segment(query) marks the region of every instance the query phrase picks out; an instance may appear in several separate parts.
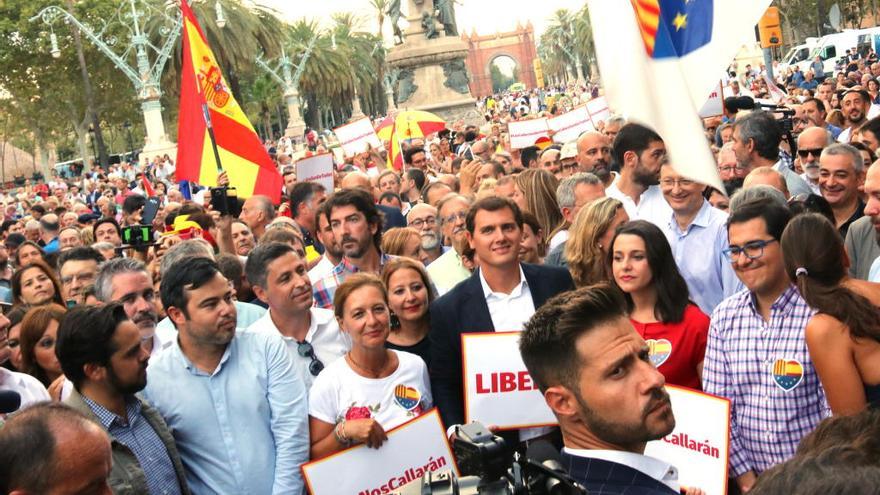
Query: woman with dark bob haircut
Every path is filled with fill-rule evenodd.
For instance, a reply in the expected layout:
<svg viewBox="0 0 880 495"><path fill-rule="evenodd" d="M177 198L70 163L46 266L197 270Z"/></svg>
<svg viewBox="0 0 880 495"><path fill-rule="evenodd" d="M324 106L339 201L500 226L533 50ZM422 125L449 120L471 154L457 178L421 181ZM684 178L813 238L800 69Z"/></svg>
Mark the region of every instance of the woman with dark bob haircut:
<svg viewBox="0 0 880 495"><path fill-rule="evenodd" d="M630 318L635 328L648 344L651 361L666 378L668 383L701 390L701 377L710 320L690 299L687 284L679 272L669 244L664 234L657 226L642 220L636 220L618 227L609 249L609 263L613 284L624 293Z"/></svg>

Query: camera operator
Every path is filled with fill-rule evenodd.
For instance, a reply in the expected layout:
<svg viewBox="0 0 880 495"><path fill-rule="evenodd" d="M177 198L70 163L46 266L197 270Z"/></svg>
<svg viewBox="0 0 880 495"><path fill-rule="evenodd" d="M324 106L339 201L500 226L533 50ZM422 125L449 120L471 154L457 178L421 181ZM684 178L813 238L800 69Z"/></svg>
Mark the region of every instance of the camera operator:
<svg viewBox="0 0 880 495"><path fill-rule="evenodd" d="M680 489L676 468L662 461L643 455L646 443L663 437L674 431L675 421L663 375L650 363L648 347L627 318L625 301L617 290L604 283L557 295L540 308L527 323L520 342L520 351L527 368L559 423L565 447L562 454L562 465L573 479L587 488L588 493L643 495L678 494ZM699 494L702 490L692 489L686 493Z"/></svg>

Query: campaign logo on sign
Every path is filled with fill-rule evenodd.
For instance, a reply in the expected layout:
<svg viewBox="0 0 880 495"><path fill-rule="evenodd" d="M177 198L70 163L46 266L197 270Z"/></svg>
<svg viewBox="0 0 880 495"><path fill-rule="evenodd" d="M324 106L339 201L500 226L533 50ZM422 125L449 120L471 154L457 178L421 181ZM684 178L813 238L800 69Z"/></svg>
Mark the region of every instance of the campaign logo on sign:
<svg viewBox="0 0 880 495"><path fill-rule="evenodd" d="M802 381L804 373L802 364L795 360L777 359L773 366L772 373L775 383L782 389L787 392L795 388Z"/></svg>
<svg viewBox="0 0 880 495"><path fill-rule="evenodd" d="M645 342L649 345L649 357L652 363L655 367L659 367L667 361L671 354L672 350L672 344L666 339L649 339Z"/></svg>
<svg viewBox="0 0 880 495"><path fill-rule="evenodd" d="M397 385L394 390L395 402L408 411L415 409L420 404L421 394L417 389L403 385Z"/></svg>

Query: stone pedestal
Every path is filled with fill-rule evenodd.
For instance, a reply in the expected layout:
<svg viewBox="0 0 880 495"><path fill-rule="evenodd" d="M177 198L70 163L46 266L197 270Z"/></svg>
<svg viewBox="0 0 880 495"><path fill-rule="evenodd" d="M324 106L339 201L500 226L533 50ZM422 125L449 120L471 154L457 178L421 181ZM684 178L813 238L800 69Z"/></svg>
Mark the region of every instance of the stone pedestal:
<svg viewBox="0 0 880 495"><path fill-rule="evenodd" d="M141 163L145 163L145 158L152 158L156 156L163 156L167 153L174 161L177 153L177 145L169 140L165 132L164 124L159 99L158 97L142 100L141 105L144 117L146 134L145 139L145 143L139 158Z"/></svg>
<svg viewBox="0 0 880 495"><path fill-rule="evenodd" d="M460 119L470 122L479 123L480 117L475 105L475 98L471 95L468 85L469 77L465 62L468 51L466 43L458 36L445 36L441 25L437 22L436 29L439 36L432 39L426 38L426 31L422 24L421 11L412 8L408 20L409 26L404 35L404 43L390 49L386 58L389 65L400 71L397 80L397 108L401 110L411 109L428 111L436 114L449 122ZM431 4L426 0L424 4Z"/></svg>
<svg viewBox="0 0 880 495"><path fill-rule="evenodd" d="M289 116L288 124L285 130L285 136L300 141L303 139L304 131L306 126L301 115L298 93L294 90L285 93L284 95L285 101L287 105Z"/></svg>

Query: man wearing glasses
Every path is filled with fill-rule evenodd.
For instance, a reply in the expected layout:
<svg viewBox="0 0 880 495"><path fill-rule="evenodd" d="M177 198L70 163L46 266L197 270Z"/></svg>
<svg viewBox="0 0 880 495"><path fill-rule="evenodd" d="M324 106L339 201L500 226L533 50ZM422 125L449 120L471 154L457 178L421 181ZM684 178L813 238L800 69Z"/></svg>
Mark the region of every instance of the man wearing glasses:
<svg viewBox="0 0 880 495"><path fill-rule="evenodd" d="M813 313L786 274L779 240L790 218L789 209L768 199L758 199L743 204L731 214L727 222L729 245L723 252L746 289L724 300L712 313L702 379L704 392L727 398L731 401L730 442L730 472L743 492L748 491L762 471L793 456L801 439L830 414L821 385L809 355L804 336L805 328Z"/></svg>
<svg viewBox="0 0 880 495"><path fill-rule="evenodd" d="M809 127L802 132L797 140L798 150L796 164L796 168L799 166L802 171L801 177L808 185L814 194L821 195L819 183L820 169L819 159L823 150L832 143L832 133L821 127Z"/></svg>
<svg viewBox="0 0 880 495"><path fill-rule="evenodd" d="M269 312L248 327L248 331L282 336L294 365L295 370L308 392L315 378L324 367L350 350L351 343L339 328L332 310L313 307L312 287L308 276L306 263L296 254L291 246L281 243L269 243L258 246L252 251L245 266L246 275L257 297L269 306Z"/></svg>
<svg viewBox="0 0 880 495"><path fill-rule="evenodd" d="M441 256L444 253L437 208L424 203L418 203L408 213L407 218L408 226L414 228L419 231L421 242L421 248L424 258L421 260L426 267Z"/></svg>

